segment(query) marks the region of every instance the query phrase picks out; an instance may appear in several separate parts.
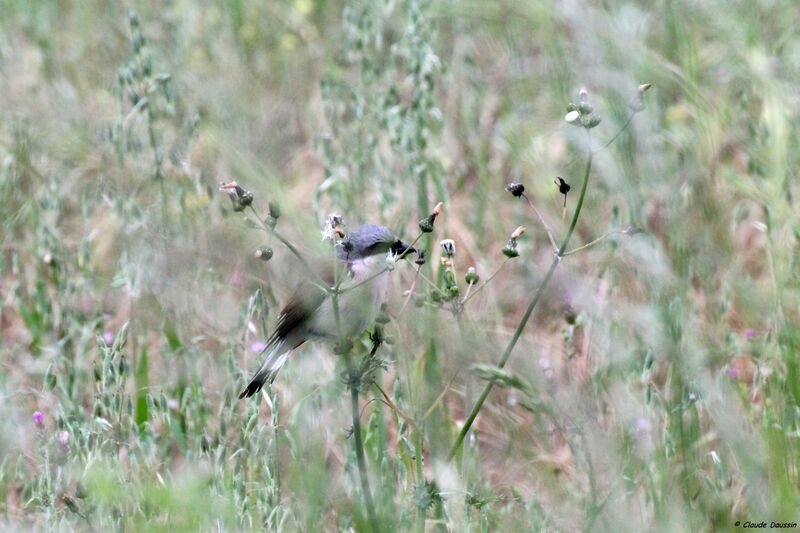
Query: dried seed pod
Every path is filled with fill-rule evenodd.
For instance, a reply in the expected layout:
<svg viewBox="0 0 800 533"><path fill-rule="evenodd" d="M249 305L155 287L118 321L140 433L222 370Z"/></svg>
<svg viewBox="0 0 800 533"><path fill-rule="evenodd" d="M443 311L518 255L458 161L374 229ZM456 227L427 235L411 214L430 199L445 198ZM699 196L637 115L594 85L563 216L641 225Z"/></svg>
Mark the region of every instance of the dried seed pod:
<svg viewBox="0 0 800 533"><path fill-rule="evenodd" d="M516 181L512 181L505 186L505 190L511 193L515 197L521 197L524 193L525 189L524 185Z"/></svg>
<svg viewBox="0 0 800 533"><path fill-rule="evenodd" d="M272 248L268 246L263 246L256 249L255 254L254 254L256 258L266 262L270 260L274 256L274 252Z"/></svg>
<svg viewBox="0 0 800 533"><path fill-rule="evenodd" d="M435 206L432 212L425 218L419 221L419 226L420 230L424 233L428 233L432 232L434 228L434 224L436 217L440 214L443 207L443 202L438 202Z"/></svg>

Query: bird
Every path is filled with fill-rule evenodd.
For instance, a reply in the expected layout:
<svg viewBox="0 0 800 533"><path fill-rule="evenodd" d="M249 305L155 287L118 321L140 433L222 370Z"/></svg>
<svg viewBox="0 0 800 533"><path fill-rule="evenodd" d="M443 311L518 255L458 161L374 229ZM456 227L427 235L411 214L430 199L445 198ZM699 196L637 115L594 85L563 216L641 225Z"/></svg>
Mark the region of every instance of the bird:
<svg viewBox="0 0 800 533"><path fill-rule="evenodd" d="M330 293L312 283L301 283L279 314L276 325L261 353L266 354L260 366L239 396L240 399L251 397L259 392L265 384L273 382L293 350L309 340L335 341L340 338L351 338L366 329L374 319L385 298L389 269L387 263L404 257L417 251L403 242L387 227L374 224L365 224L356 228L335 245L336 262L344 277L339 286L339 294L337 298L338 322ZM335 276L326 276L330 280Z"/></svg>

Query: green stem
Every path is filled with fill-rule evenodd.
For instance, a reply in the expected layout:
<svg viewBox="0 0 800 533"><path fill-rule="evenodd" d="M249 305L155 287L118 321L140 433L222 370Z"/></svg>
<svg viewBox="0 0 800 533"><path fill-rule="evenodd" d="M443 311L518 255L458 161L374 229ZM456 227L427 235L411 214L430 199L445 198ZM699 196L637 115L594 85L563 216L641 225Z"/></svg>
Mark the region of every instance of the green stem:
<svg viewBox="0 0 800 533"><path fill-rule="evenodd" d="M490 283L509 261L511 259L507 257L493 273L477 288L471 293L467 293L461 303L463 306L473 297L483 289L486 285Z"/></svg>
<svg viewBox="0 0 800 533"><path fill-rule="evenodd" d="M585 173L578 202L571 221L570 227L545 277L533 296L522 318L516 328L497 365L500 369L505 366L528 321L550 281L554 272L564 255L567 246L575 230L584 201L591 170L593 158L593 153L589 144ZM462 428L448 456L448 461L453 459L460 448L474 421L493 387L493 383L489 381L478 398Z"/></svg>
<svg viewBox="0 0 800 533"><path fill-rule="evenodd" d="M522 196L527 202L539 219L541 223L544 228L549 239L554 252L558 252L558 247L555 239L550 229L542 215L527 195L523 193ZM566 201L566 194L565 196L565 203Z"/></svg>
<svg viewBox="0 0 800 533"><path fill-rule="evenodd" d="M472 376L466 376L465 381L464 404L465 412L471 411L473 404L473 381ZM464 325L464 315L461 313L456 315L459 333L462 339L467 338L472 342L473 336L472 330L467 330ZM461 457L461 461L460 470L465 478L468 458L466 450ZM468 366L474 364L474 353L470 349L467 354L461 354L467 357L466 362ZM464 479L468 487L470 479ZM465 297L464 302L469 298Z"/></svg>
<svg viewBox="0 0 800 533"><path fill-rule="evenodd" d="M370 525L370 530L376 531L378 523L370 488L364 451L361 429L359 403L359 387L358 383L351 383L351 402L353 425L354 446L357 458L357 462L363 495L365 502L368 518Z"/></svg>
<svg viewBox="0 0 800 533"><path fill-rule="evenodd" d="M342 288L336 287L334 289L337 294L343 294L353 290L369 282L387 272L388 272L388 268L383 268L383 269L363 280L353 285Z"/></svg>
<svg viewBox="0 0 800 533"><path fill-rule="evenodd" d="M425 482L423 466L423 454L424 452L422 442L421 430L417 428L414 430L415 468L417 483L417 487L424 486ZM420 533L425 533L426 509L421 507L417 506L417 531Z"/></svg>
<svg viewBox="0 0 800 533"><path fill-rule="evenodd" d="M406 250L402 252L398 257L397 255L397 260L403 259L403 258L410 253L410 249L414 247L414 246L420 239L424 234L424 232L420 232L412 242L407 246Z"/></svg>
<svg viewBox="0 0 800 533"><path fill-rule="evenodd" d="M591 152L595 154L602 151L612 144L627 128L630 124L638 111L633 111L629 116L624 124L616 134L607 142L598 149Z"/></svg>
<svg viewBox="0 0 800 533"><path fill-rule="evenodd" d="M272 452L273 461L272 466L272 471L274 482L274 491L275 489L274 499L275 505L279 505L281 500L280 496L281 488L279 462L280 453L279 444L280 435L279 430L280 425L279 420L280 407L278 395L269 387L268 391L272 404L272 421L274 434L273 435L274 446Z"/></svg>
<svg viewBox="0 0 800 533"><path fill-rule="evenodd" d="M614 230L610 231L590 242L577 248L571 250L563 254L564 257L572 255L590 247L602 241L612 235L621 234L625 234L631 232L631 228L623 230Z"/></svg>
<svg viewBox="0 0 800 533"><path fill-rule="evenodd" d="M569 230L562 243L559 249L558 256L559 259L563 257L570 239L575 230L580 213L581 212L586 192L593 159L594 152L589 148L586 167L583 182L575 212L572 218Z"/></svg>

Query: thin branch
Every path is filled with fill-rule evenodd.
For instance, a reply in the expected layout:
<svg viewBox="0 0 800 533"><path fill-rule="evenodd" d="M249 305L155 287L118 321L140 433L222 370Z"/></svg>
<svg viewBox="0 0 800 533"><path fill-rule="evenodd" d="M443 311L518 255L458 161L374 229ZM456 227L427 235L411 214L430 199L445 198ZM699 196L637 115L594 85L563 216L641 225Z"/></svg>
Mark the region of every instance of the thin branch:
<svg viewBox="0 0 800 533"><path fill-rule="evenodd" d="M609 146L625 131L632 121L638 111L633 111L629 116L624 124L616 134L607 142L598 149L591 153L596 154L604 150Z"/></svg>
<svg viewBox="0 0 800 533"><path fill-rule="evenodd" d="M483 282L475 291L470 294L465 295L465 297L461 303L463 305L465 304L479 292L489 283L490 283L508 262L511 258L506 258L499 266L492 275ZM556 253L559 250L555 249Z"/></svg>
<svg viewBox="0 0 800 533"><path fill-rule="evenodd" d="M278 232L274 227L272 227L263 220L253 206L249 206L253 214L264 229L270 232L300 260L306 270L319 281L319 285L327 292L331 293L331 289L323 278L314 270L295 246Z"/></svg>
<svg viewBox="0 0 800 533"><path fill-rule="evenodd" d="M401 308L397 314L396 319L398 319L402 315L409 303L411 299L414 295L415 290L417 281L419 277L421 266L416 269L415 275L410 288L408 289L406 298Z"/></svg>
<svg viewBox="0 0 800 533"><path fill-rule="evenodd" d="M415 474L417 486L423 486L425 482L423 463L423 457L424 451L421 430L418 428L413 430L414 451ZM416 528L418 533L424 533L427 514L427 509L421 506L417 506L417 517Z"/></svg>
<svg viewBox="0 0 800 533"><path fill-rule="evenodd" d="M337 288L335 289L338 294L343 294L353 290L371 281L389 270L385 266L383 269L363 280L353 285L342 288Z"/></svg>
<svg viewBox="0 0 800 533"><path fill-rule="evenodd" d="M420 239L423 236L424 232L420 232L417 236L397 258L398 260L402 259L411 252L410 251L414 246Z"/></svg>
<svg viewBox="0 0 800 533"><path fill-rule="evenodd" d="M368 400L365 404L361 409L359 415L360 418L363 418L364 413L369 405L373 403L374 402L379 402L384 404L388 407L392 408L392 405L382 398L375 397Z"/></svg>
<svg viewBox="0 0 800 533"><path fill-rule="evenodd" d="M460 307L464 308L463 307L464 303L468 300L472 291L472 290L476 284L474 283L468 283L466 292L465 293L464 297L460 303L459 301Z"/></svg>
<svg viewBox="0 0 800 533"><path fill-rule="evenodd" d="M440 291L440 290L437 285L424 274L422 273L420 268L418 272L420 277L430 285L432 289L436 291Z"/></svg>
<svg viewBox="0 0 800 533"><path fill-rule="evenodd" d="M530 199L526 194L522 193L522 197L524 197L539 219L545 230L552 246L554 253L558 253L558 246L552 232L548 226L539 210L535 206Z"/></svg>
<svg viewBox="0 0 800 533"><path fill-rule="evenodd" d="M450 389L450 387L455 379L460 373L460 369L456 371L448 382L444 389L427 410L421 419L423 421L429 417L433 412L434 410L443 399L445 395Z"/></svg>
<svg viewBox="0 0 800 533"><path fill-rule="evenodd" d="M588 248L602 241L610 236L617 234L629 234L633 228L628 228L624 230L613 230L608 232L594 240L588 243L563 254L562 257L566 257Z"/></svg>
<svg viewBox="0 0 800 533"><path fill-rule="evenodd" d="M382 399L375 399L381 401L398 414L402 418L407 422L413 426L415 423L413 418L402 411L397 406L388 396L384 390L374 381L372 385L376 387L383 397Z"/></svg>

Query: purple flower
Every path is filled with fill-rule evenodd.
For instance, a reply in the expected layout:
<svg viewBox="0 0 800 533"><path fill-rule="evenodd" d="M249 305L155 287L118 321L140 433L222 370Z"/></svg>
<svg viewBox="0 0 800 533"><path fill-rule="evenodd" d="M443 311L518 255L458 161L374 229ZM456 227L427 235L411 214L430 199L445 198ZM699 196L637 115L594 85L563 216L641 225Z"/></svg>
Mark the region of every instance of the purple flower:
<svg viewBox="0 0 800 533"><path fill-rule="evenodd" d="M727 372L728 377L733 380L737 380L740 376L740 372L738 368L734 367L730 367Z"/></svg>
<svg viewBox="0 0 800 533"><path fill-rule="evenodd" d="M109 331L105 331L103 334L103 339L107 346L111 346L112 345L114 341L114 337L113 333Z"/></svg>
<svg viewBox="0 0 800 533"><path fill-rule="evenodd" d="M651 425L648 419L644 417L638 417L635 422L636 429L641 432L646 432L651 429Z"/></svg>
<svg viewBox="0 0 800 533"><path fill-rule="evenodd" d="M745 331L745 336L747 340L752 340L755 338L756 334L755 330L752 328L747 328Z"/></svg>
<svg viewBox="0 0 800 533"><path fill-rule="evenodd" d="M266 345L267 346L266 342L262 341L255 341L250 344L250 349L252 352L259 353L266 349Z"/></svg>
<svg viewBox="0 0 800 533"><path fill-rule="evenodd" d="M243 287L244 283L244 279L240 271L235 271L229 278L228 282L231 286L235 288L239 288Z"/></svg>
<svg viewBox="0 0 800 533"><path fill-rule="evenodd" d="M61 446L65 448L68 446L69 439L69 435L68 431L65 431L65 430L58 433L58 441Z"/></svg>
<svg viewBox="0 0 800 533"><path fill-rule="evenodd" d="M37 428L38 428L42 429L44 425L44 413L40 411L35 411L32 416L32 419Z"/></svg>
<svg viewBox="0 0 800 533"><path fill-rule="evenodd" d="M80 303L80 309L83 311L88 313L92 308L93 304L93 300L90 296L86 295L81 298Z"/></svg>

